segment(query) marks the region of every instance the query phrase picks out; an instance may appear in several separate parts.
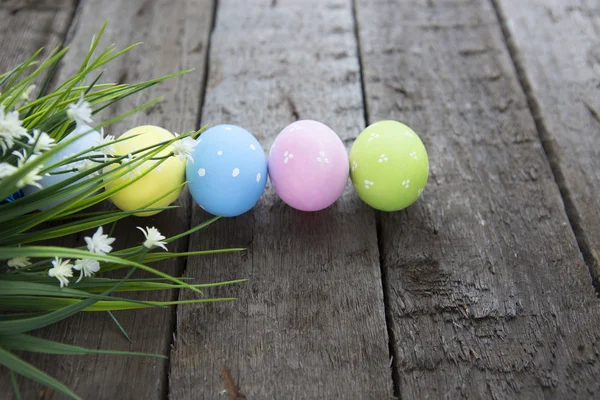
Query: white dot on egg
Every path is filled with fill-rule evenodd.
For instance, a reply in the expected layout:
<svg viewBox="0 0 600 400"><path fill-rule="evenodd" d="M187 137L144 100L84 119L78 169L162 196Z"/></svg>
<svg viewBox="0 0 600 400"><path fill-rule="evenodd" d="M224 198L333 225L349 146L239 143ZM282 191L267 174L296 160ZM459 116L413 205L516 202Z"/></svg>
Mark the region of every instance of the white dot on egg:
<svg viewBox="0 0 600 400"><path fill-rule="evenodd" d="M223 154L223 151L219 150L217 153L218 156L219 154L219 156Z"/></svg>
<svg viewBox="0 0 600 400"><path fill-rule="evenodd" d="M205 176L206 172L204 168L200 168L198 171L198 175L202 177L203 176Z"/></svg>
<svg viewBox="0 0 600 400"><path fill-rule="evenodd" d="M233 178L234 177L237 177L238 176L240 172L239 168L235 168L232 173Z"/></svg>
<svg viewBox="0 0 600 400"><path fill-rule="evenodd" d="M254 144L250 144L250 149L252 150L256 150L256 146L255 148Z"/></svg>
<svg viewBox="0 0 600 400"><path fill-rule="evenodd" d="M260 182L261 176L261 174L259 173L257 173L256 180L256 182Z"/></svg>
<svg viewBox="0 0 600 400"><path fill-rule="evenodd" d="M232 129L232 128L228 126L223 128L225 129L223 130L226 130L231 131Z"/></svg>

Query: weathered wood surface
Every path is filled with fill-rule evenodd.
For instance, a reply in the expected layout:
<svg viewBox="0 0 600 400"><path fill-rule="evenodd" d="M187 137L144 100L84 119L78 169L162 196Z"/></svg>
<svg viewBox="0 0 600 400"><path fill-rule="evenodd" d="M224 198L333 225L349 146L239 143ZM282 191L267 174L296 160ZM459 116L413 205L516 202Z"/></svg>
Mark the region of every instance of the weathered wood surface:
<svg viewBox="0 0 600 400"><path fill-rule="evenodd" d="M403 398L590 398L600 396L600 308L563 206L560 194L537 134L536 127L512 63L492 4L485 0L391 2L383 0L357 1L357 12L369 122L385 118L403 120L422 135L431 158L431 176L423 199L405 212L382 214L380 236L393 343L395 392ZM529 48L531 60L544 49ZM536 18L531 19L532 29L541 29ZM511 2L516 10L528 2ZM540 61L552 59L550 51ZM520 33L520 40L527 41L527 34Z"/></svg>
<svg viewBox="0 0 600 400"><path fill-rule="evenodd" d="M33 1L1 0L0 5L0 35L2 46L0 53L0 67L3 72L26 60L29 56L42 47L46 48L46 54L64 40L65 33L69 27L75 7L75 2L71 0L54 0Z"/></svg>
<svg viewBox="0 0 600 400"><path fill-rule="evenodd" d="M204 233L191 237L190 249L247 246L247 252L188 262L186 275L204 281L249 278L242 287L223 289L220 294L240 298L234 303L179 307L175 345L171 358L170 399L217 399L225 387L221 373L223 367L229 368L242 393L250 399L386 399L391 397L391 381L374 212L359 201L350 188L336 204L321 213L301 213L285 205L269 187L255 208L241 217L223 220ZM349 144L364 126L359 66L351 3L344 0L247 1L220 1L211 44L208 86L202 121L207 124L232 123L241 125L253 132L267 151L280 129L297 119L317 119L329 125ZM193 224L207 217L194 205ZM182 299L188 299L189 293L182 293Z"/></svg>
<svg viewBox="0 0 600 400"><path fill-rule="evenodd" d="M521 78L527 88L530 103L556 179L563 194L567 211L579 243L595 281L596 288L600 293L600 10L598 1L568 0L540 0L523 2L518 0L496 0Z"/></svg>
<svg viewBox="0 0 600 400"><path fill-rule="evenodd" d="M0 71L7 71L26 59L37 50L43 47L45 55L63 41L66 33L69 28L75 5L73 1L65 0L64 1L46 2L41 1L38 3L14 1L0 1L0 40L1 44L0 59ZM10 376L5 368L0 367L0 398L11 396L11 389ZM67 239L73 241L74 237Z"/></svg>
<svg viewBox="0 0 600 400"><path fill-rule="evenodd" d="M140 47L110 63L103 77L104 82L137 82L189 68L196 68L196 72L166 82L113 107L108 118L159 96L165 100L157 106L110 127L106 132L117 135L135 126L143 124L155 124L177 133L195 129L204 85L206 46L212 24L213 2L209 0L190 0L174 3L168 1L92 0L80 2L75 20L69 34L71 48L61 68L60 77L66 77L75 72L88 50L93 35L97 33L104 21L108 19L109 24L99 48L115 42L119 49L136 42L145 42ZM28 358L32 363L64 382L85 399L163 399L167 393L168 361L164 359L135 357L91 356L62 357L41 355ZM44 337L63 342L94 348L147 352L168 355L173 337L175 312L173 308L118 312L114 313L133 341L129 343L106 313L80 314L41 332ZM135 226L155 226L166 236L176 235L189 227L190 216L189 195L183 194L177 203L181 208L146 218L129 218L119 223L117 231L118 247L125 247L142 243L143 237ZM161 262L159 268L169 274L182 275L185 259L175 259ZM176 300L177 292L171 291L159 293L148 292L136 294L135 298L143 300ZM41 388L30 381L21 380L21 388L25 399L36 398ZM181 240L168 246L170 251L187 251L187 240ZM81 246L84 234L65 239L69 245ZM63 397L55 393L48 398L57 399ZM38 43L32 41L31 45L37 47ZM32 48L20 57L31 53Z"/></svg>
<svg viewBox="0 0 600 400"><path fill-rule="evenodd" d="M208 230L170 247L171 251L245 246L247 252L188 260L185 275L206 282L249 277L247 284L218 289L211 295L240 297L238 302L178 307L176 324L173 309L116 313L135 343L129 344L106 314L79 315L39 333L48 338L89 347L169 353L173 333L176 337L170 361L143 358L30 356L28 360L65 382L85 398L210 399L225 398L222 368L230 369L236 384L249 399L274 398L390 398L393 394L403 398L600 398L600 309L578 246L598 279L599 220L598 109L598 9L586 1L448 0L389 1L367 0L352 0L218 1L217 20L211 45L206 107L202 114L202 124L237 123L255 133L267 151L279 130L297 118L322 120L341 135L348 147L366 123L389 118L404 121L420 133L430 153L431 177L423 199L406 211L381 215L379 240L392 352L388 353L375 213L359 201L350 186L342 199L325 212L298 213L281 202L270 187L254 210L241 217L220 221ZM205 63L215 4L211 0L162 1L81 1L69 36L72 49L61 74L72 73L104 19L110 19L104 43L117 42L119 48L140 40L146 44L108 67L105 79L132 82L194 66L196 72L147 91L134 102L138 104L160 95L167 99L158 107L112 128L113 135L142 123L154 123L175 131L194 129L203 97ZM63 39L76 4L71 1L15 1L0 1L1 71L43 46L52 47ZM122 223L117 230L129 246L142 241L135 225L155 225L169 235L208 218L183 195L177 212ZM184 271L185 260L164 262L160 269L175 274ZM25 399L38 398L40 387L21 379ZM10 385L8 374L0 370L0 399ZM358 45L362 51L365 99L361 93ZM64 244L81 245L83 235L66 238ZM138 298L174 299L174 292ZM132 102L121 104L112 114L132 106ZM499 27L498 11L511 53Z"/></svg>

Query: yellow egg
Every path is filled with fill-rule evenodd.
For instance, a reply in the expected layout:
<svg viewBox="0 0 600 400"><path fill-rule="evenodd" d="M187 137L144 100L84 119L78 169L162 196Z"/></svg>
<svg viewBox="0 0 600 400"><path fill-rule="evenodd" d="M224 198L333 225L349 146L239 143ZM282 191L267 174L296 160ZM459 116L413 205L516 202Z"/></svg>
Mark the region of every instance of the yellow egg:
<svg viewBox="0 0 600 400"><path fill-rule="evenodd" d="M137 181L123 188L110 197L112 202L123 211L131 211L139 208L162 196L166 193L178 187L180 188L167 196L144 208L152 208L168 206L178 198L182 190L185 177L186 162L181 160L177 157L171 156L164 161L156 168ZM172 139L175 135L164 129L156 126L147 125L134 128L124 133L119 139L136 136L114 144L114 155L118 156L127 155L158 143L167 141ZM106 185L106 191L138 177L160 161L147 161L138 168ZM150 216L158 213L158 211L136 213L135 216ZM168 155L170 151L166 149L152 157L163 157ZM133 159L140 157L142 153L132 154ZM148 151L157 150L154 148Z"/></svg>

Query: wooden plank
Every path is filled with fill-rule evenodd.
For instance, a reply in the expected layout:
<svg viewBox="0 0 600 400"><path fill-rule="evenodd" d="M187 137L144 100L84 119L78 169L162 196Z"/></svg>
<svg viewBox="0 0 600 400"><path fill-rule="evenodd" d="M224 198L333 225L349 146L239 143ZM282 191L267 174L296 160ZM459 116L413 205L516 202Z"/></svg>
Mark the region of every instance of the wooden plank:
<svg viewBox="0 0 600 400"><path fill-rule="evenodd" d="M391 324L394 359L395 394L404 398L588 398L600 396L600 310L559 193L510 58L491 2L483 0L431 0L391 2L384 0L356 2L369 122L391 118L403 121L420 133L429 152L431 165L430 181L423 199L403 212L381 214L381 246Z"/></svg>
<svg viewBox="0 0 600 400"><path fill-rule="evenodd" d="M4 72L13 68L19 63L24 61L40 48L45 48L43 54L45 55L62 41L69 27L75 6L74 2L69 0L56 1L51 4L41 1L37 3L12 1L4 1L0 3L0 36L2 40L2 51L0 51L0 71ZM4 388L4 395L9 395L11 384L7 368L0 367L0 387Z"/></svg>
<svg viewBox="0 0 600 400"><path fill-rule="evenodd" d="M46 48L46 53L54 48L62 41L71 21L75 5L72 0L47 1L36 2L26 1L4 1L0 3L0 36L2 40L2 50L0 54L0 70L4 72L24 61L36 51L42 47Z"/></svg>
<svg viewBox="0 0 600 400"><path fill-rule="evenodd" d="M592 3L581 0L540 0L525 2L506 0L496 0L520 77L527 89L530 103L546 150L565 201L565 206L580 246L595 282L596 290L600 293L600 99L599 93L600 53L600 16L597 2Z"/></svg>
<svg viewBox="0 0 600 400"><path fill-rule="evenodd" d="M204 281L249 278L242 286L221 289L218 295L239 297L236 302L203 306L181 306L177 312L177 335L171 359L170 399L216 399L226 386L221 374L223 368L228 368L235 383L249 399L385 399L391 397L391 381L374 212L360 202L349 187L343 198L325 211L313 213L298 212L285 205L269 187L255 208L241 217L224 219L207 231L191 238L190 248L247 247L247 252L188 262L186 275ZM339 0L295 0L277 2L269 0L220 0L211 44L208 86L203 124L233 123L243 126L255 134L267 151L281 128L297 119L317 119L329 125L349 144L365 125L351 2ZM193 224L207 218L198 206L193 206Z"/></svg>
<svg viewBox="0 0 600 400"><path fill-rule="evenodd" d="M125 101L112 108L107 118L156 97L163 96L165 100L153 109L138 114L110 128L107 132L117 135L132 127L144 124L155 124L172 131L179 132L195 129L203 89L207 42L212 24L213 2L209 0L190 0L173 3L169 1L120 0L82 1L79 6L76 25L69 31L71 50L61 69L61 76L67 76L73 73L89 49L89 42L107 18L110 22L100 47L115 43L120 48L139 41L144 42L143 46L112 62L106 69L103 81L135 82L190 68L196 68L195 72L152 88L131 100ZM58 357L41 356L29 358L33 363L64 382L83 398L104 399L163 399L167 392L168 361L164 359L132 357L96 356ZM175 311L174 307L167 309L143 310L114 313L132 339L132 344L126 340L106 313L81 314L42 332L43 337L86 347L169 354L173 335ZM189 228L190 217L189 196L185 193L178 202L181 208L146 218L132 218L120 223L115 235L118 247L136 245L144 240L136 226L155 226L168 237ZM164 272L180 276L186 263L184 259L163 261L154 265ZM176 300L177 293L173 291L160 293L141 293L134 298L146 300ZM28 382L22 382L23 398L34 398L41 388ZM169 246L169 251L187 251L187 240L181 240ZM79 245L83 244L83 235L64 239L66 244Z"/></svg>

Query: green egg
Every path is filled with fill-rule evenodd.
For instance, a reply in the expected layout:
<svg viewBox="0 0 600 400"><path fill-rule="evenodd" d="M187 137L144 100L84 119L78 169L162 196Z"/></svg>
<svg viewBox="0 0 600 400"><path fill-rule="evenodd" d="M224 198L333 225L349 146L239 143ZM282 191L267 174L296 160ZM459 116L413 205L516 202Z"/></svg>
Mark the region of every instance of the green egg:
<svg viewBox="0 0 600 400"><path fill-rule="evenodd" d="M373 208L384 211L395 211L403 209L415 202L422 194L428 180L429 164L426 150L419 136L407 126L397 121L385 120L374 123L362 131L354 143L349 157L352 182L360 198Z"/></svg>

